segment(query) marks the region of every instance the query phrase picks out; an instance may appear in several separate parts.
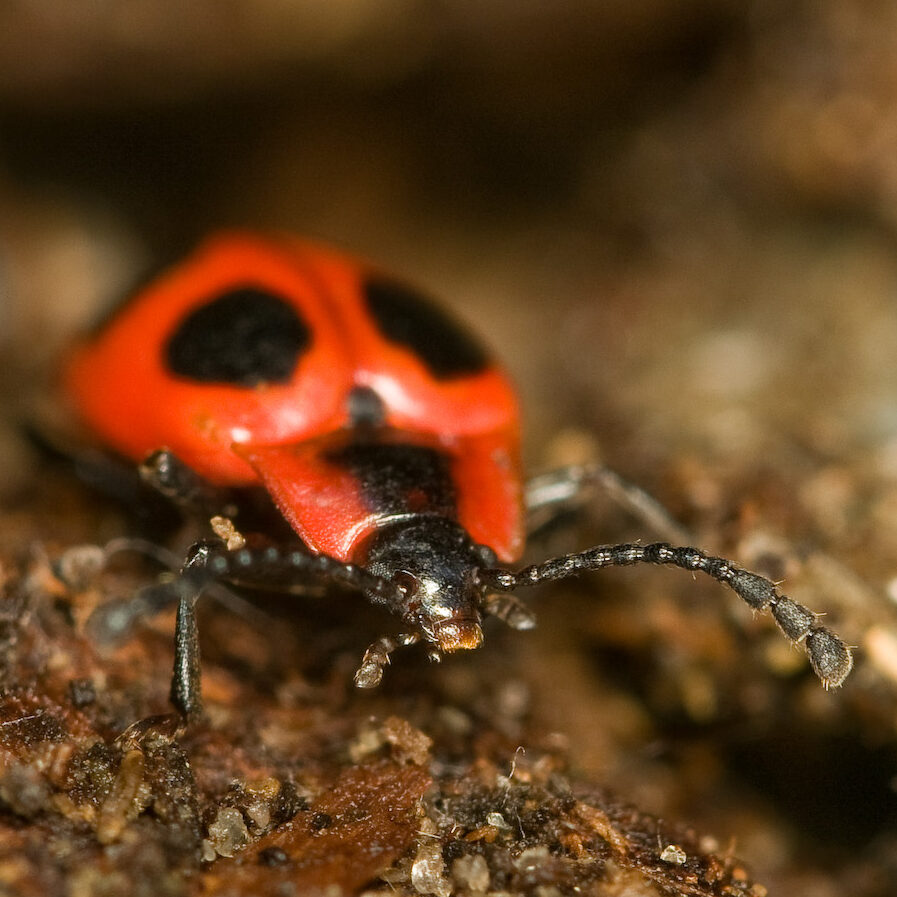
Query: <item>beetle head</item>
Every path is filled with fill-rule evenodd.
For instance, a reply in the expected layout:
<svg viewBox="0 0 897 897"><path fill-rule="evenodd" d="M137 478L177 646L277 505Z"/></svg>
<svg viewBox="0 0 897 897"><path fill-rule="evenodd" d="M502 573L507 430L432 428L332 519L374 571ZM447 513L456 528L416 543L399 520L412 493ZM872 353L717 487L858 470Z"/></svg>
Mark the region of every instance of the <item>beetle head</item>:
<svg viewBox="0 0 897 897"><path fill-rule="evenodd" d="M483 562L480 552L464 529L455 522L439 516L416 515L378 530L367 543L364 565L370 572L393 581L401 590L400 606L393 608L407 622L419 630L423 637L442 653L479 647L483 640L481 607L483 592L475 574Z"/></svg>

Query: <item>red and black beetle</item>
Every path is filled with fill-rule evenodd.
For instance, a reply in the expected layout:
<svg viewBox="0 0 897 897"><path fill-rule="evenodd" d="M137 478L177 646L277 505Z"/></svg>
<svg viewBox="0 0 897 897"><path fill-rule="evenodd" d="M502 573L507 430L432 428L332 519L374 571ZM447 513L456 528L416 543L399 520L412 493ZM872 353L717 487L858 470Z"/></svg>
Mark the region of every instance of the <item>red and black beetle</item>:
<svg viewBox="0 0 897 897"><path fill-rule="evenodd" d="M525 511L565 506L575 492L594 477L590 468L569 468L525 486L520 473L518 403L509 380L480 342L456 321L405 284L366 262L300 240L233 233L214 236L186 261L162 275L73 350L64 370L64 390L79 416L107 446L140 463L147 481L184 503L229 487L261 485L297 535L296 544L229 548L220 541L198 542L171 590L179 605L172 698L187 716L200 708L199 654L193 604L211 581L255 583L286 577L308 583L337 582L357 589L401 617L409 632L380 639L369 648L355 679L362 688L378 684L391 650L423 640L435 655L481 645L483 615L496 615L518 629L533 626L533 616L509 594L514 589L609 566L654 562L703 572L731 587L755 610L770 610L787 638L803 644L817 674L826 686L840 685L852 667L850 651L810 610L782 595L771 581L693 548L662 544L601 546L512 572L498 565L518 561L524 545Z"/></svg>

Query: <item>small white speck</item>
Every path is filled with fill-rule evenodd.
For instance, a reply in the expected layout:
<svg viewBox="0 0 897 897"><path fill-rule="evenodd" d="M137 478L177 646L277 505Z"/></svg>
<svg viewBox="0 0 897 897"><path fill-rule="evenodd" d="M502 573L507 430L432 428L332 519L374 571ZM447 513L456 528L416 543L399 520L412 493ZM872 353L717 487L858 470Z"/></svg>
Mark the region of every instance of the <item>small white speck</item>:
<svg viewBox="0 0 897 897"><path fill-rule="evenodd" d="M509 830L511 827L510 825L501 813L493 812L486 815L486 821L487 824L496 828L505 830Z"/></svg>
<svg viewBox="0 0 897 897"><path fill-rule="evenodd" d="M666 845L660 855L660 859L664 862L674 865L681 865L685 863L687 859L687 854L682 848L674 844Z"/></svg>
<svg viewBox="0 0 897 897"><path fill-rule="evenodd" d="M439 897L449 897L452 889L451 883L445 876L445 866L442 855L441 844L425 844L419 848L411 869L411 882L417 893Z"/></svg>

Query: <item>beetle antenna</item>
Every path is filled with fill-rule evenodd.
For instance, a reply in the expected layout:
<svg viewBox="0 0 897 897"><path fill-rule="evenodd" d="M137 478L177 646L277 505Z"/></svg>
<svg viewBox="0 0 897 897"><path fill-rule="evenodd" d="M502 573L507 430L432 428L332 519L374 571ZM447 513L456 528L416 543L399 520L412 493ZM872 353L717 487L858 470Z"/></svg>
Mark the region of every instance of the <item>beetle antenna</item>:
<svg viewBox="0 0 897 897"><path fill-rule="evenodd" d="M782 594L771 580L737 566L723 558L711 556L693 547L675 547L667 543L625 544L598 546L582 552L550 559L515 572L496 568L479 570L478 579L485 588L503 592L567 578L581 573L609 567L642 564L669 565L706 574L730 588L756 611L770 611L783 634L793 643L800 643L806 652L814 671L825 688L840 686L852 668L851 650L833 631L819 624L816 613Z"/></svg>
<svg viewBox="0 0 897 897"><path fill-rule="evenodd" d="M363 567L323 554L315 554L304 548L281 547L273 545L262 548L245 547L234 550L227 550L217 543L209 543L205 556L195 565L203 571L198 574L201 580L227 580L235 583L261 587L268 583L282 583L284 576L293 573L321 583L333 583L365 592L372 603L385 605L389 607L400 606L403 595L398 586L390 580L372 573ZM195 554L197 545L190 551Z"/></svg>

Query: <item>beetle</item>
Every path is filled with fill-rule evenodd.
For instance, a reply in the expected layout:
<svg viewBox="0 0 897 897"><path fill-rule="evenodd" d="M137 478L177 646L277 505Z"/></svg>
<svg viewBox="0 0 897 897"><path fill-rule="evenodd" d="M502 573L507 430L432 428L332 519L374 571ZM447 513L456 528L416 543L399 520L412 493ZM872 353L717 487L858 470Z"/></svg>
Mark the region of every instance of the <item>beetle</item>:
<svg viewBox="0 0 897 897"><path fill-rule="evenodd" d="M651 563L702 572L734 590L753 609L770 611L786 637L802 645L824 686L840 686L852 667L851 650L809 610L780 593L770 580L692 547L675 547L667 543L603 545L512 571L524 548L526 513L557 511L600 476L598 467L573 467L523 483L520 467L520 424L517 398L508 376L476 337L427 297L372 264L297 238L232 232L212 236L187 259L158 277L73 348L63 367L62 389L78 417L107 447L139 464L144 480L182 505L235 517L225 491L234 487L262 488L293 531L288 543L206 540L194 544L178 577L162 588L178 605L171 701L186 718L201 710L199 644L194 607L199 594L213 583L262 584L286 581L349 586L400 617L408 631L380 638L368 648L354 681L361 687L377 686L393 650L423 641L434 658L482 644L482 619L490 614L521 630L535 625L531 612L510 593L518 589L606 567Z"/></svg>

